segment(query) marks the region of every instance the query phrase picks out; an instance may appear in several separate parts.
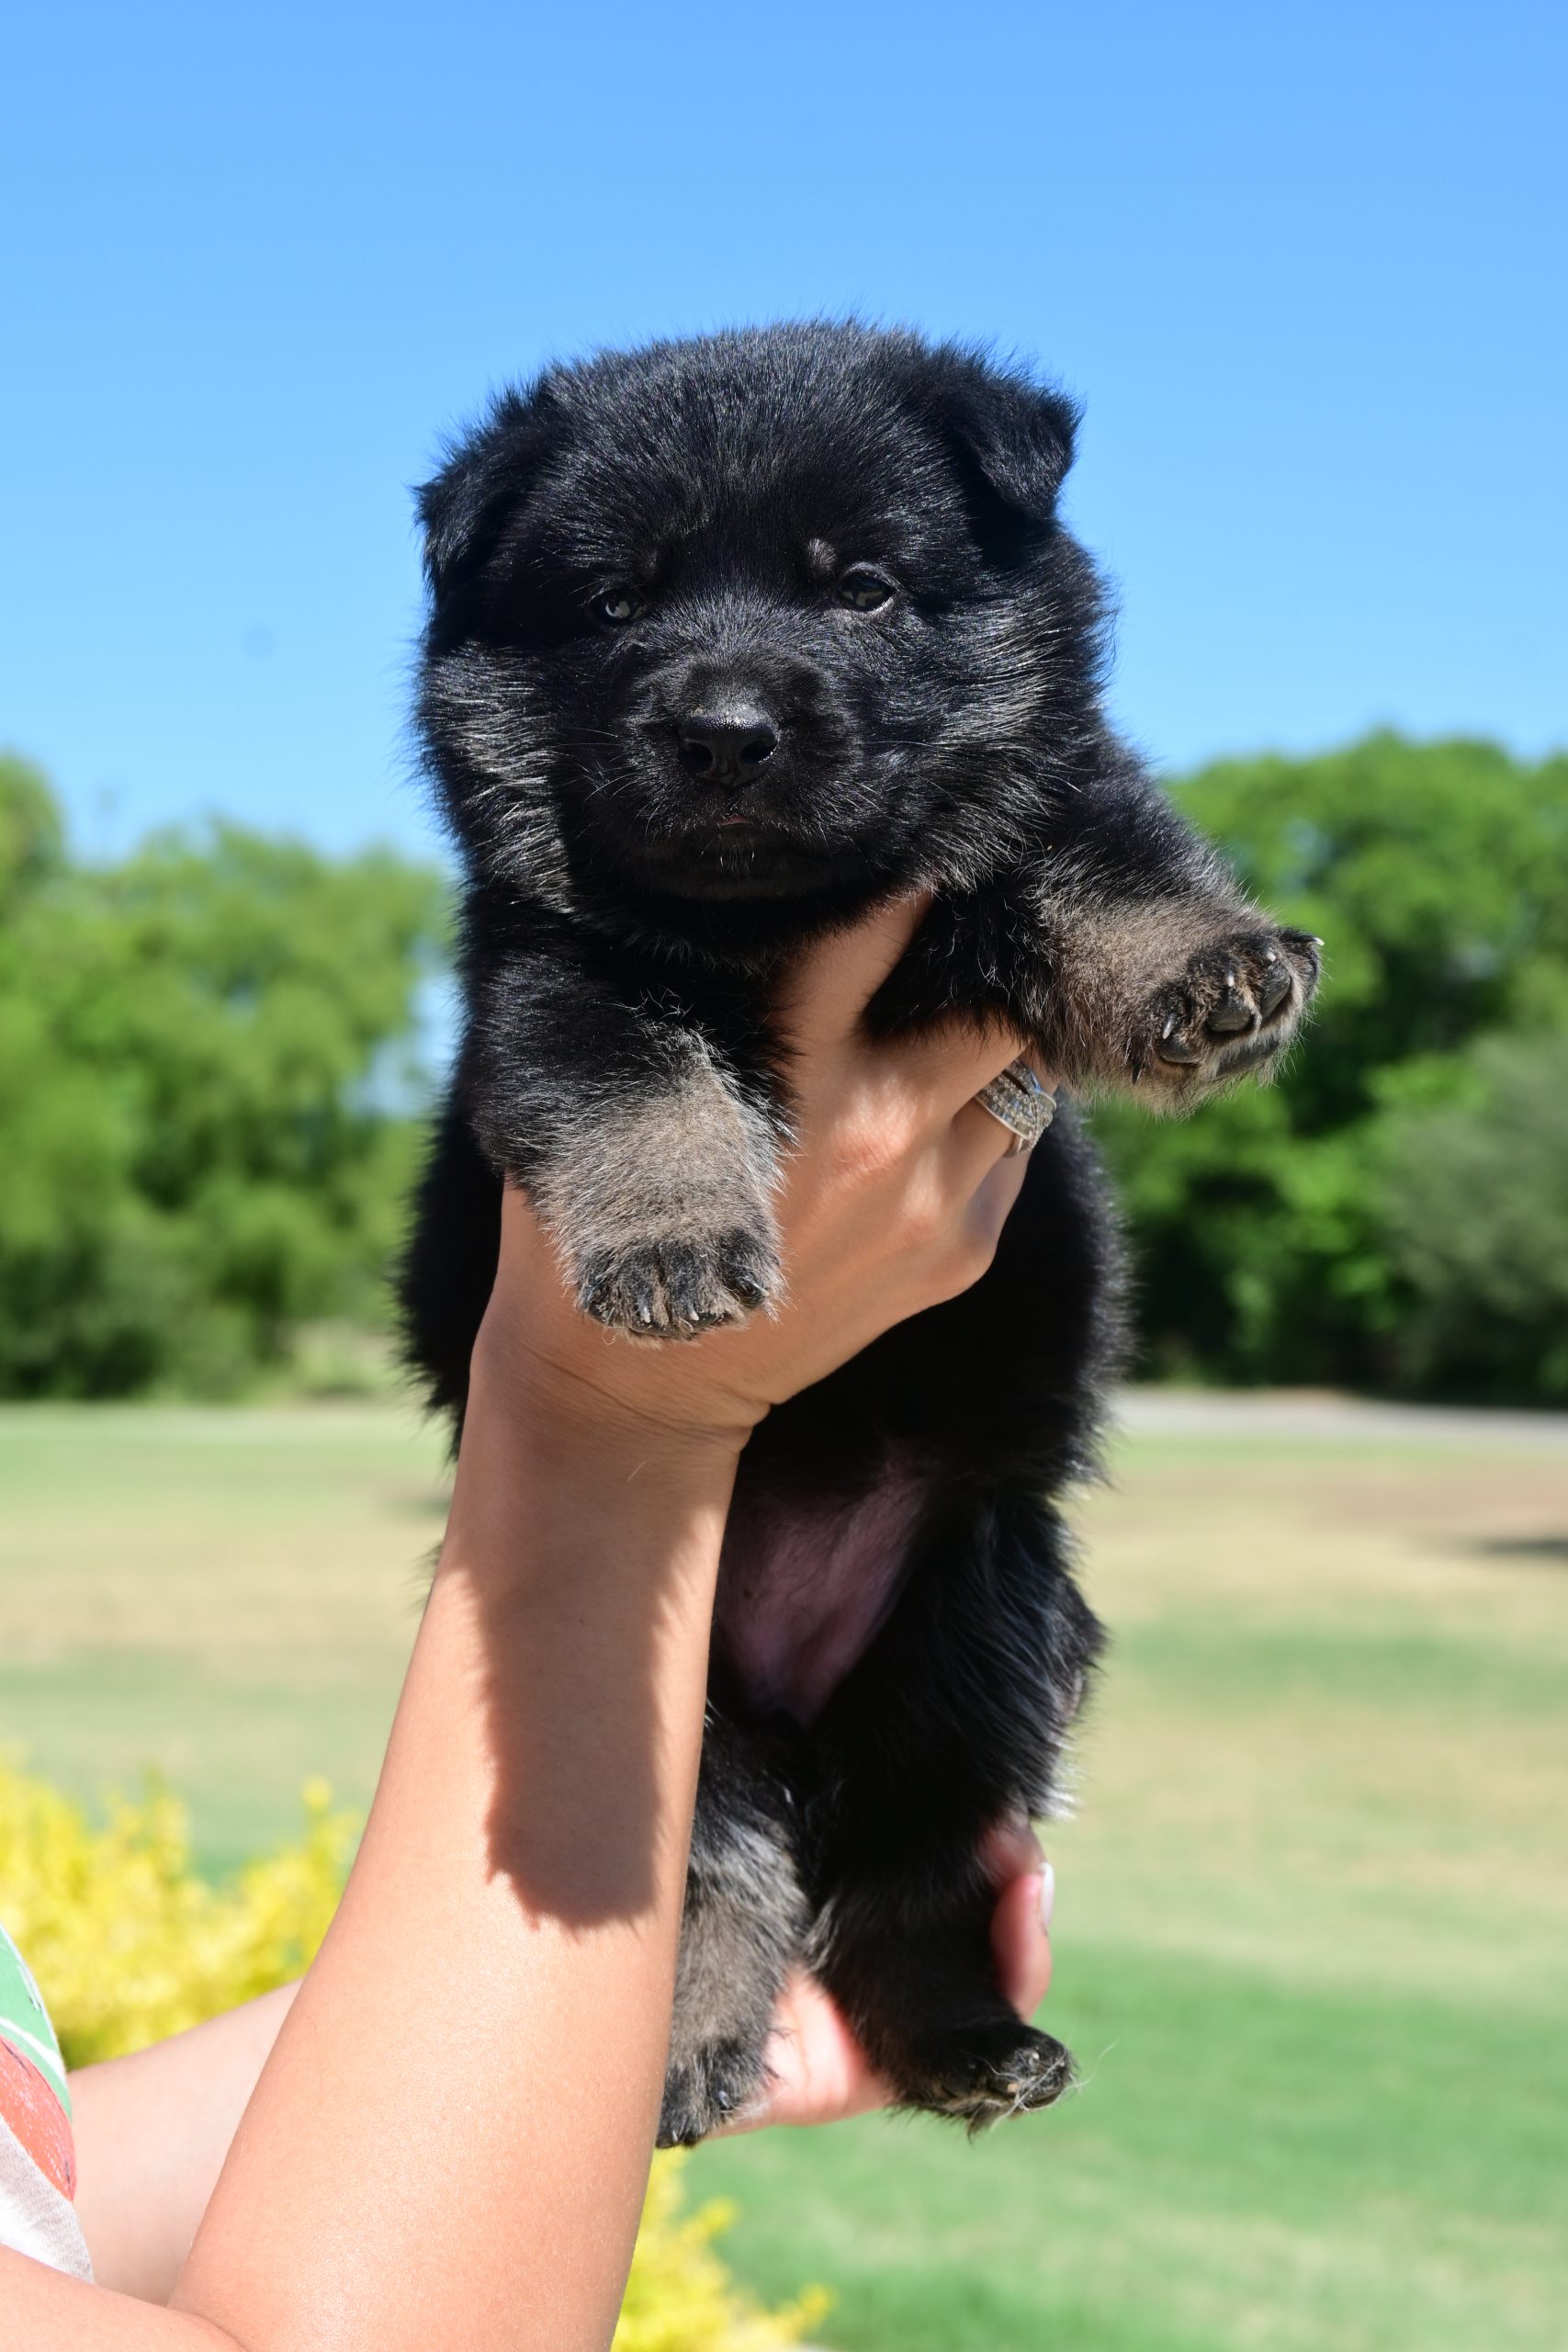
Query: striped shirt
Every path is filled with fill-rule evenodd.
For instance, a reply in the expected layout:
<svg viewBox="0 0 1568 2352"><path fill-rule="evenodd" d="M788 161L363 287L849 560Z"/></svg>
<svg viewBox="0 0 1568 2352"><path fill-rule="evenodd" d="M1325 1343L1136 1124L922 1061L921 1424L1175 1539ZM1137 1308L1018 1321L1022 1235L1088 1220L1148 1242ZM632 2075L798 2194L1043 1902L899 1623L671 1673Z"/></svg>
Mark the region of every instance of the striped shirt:
<svg viewBox="0 0 1568 2352"><path fill-rule="evenodd" d="M37 1986L10 1938L0 1926L0 2245L85 2279L91 2276L87 2249L73 2208L76 2179L69 2088L58 2042Z"/></svg>

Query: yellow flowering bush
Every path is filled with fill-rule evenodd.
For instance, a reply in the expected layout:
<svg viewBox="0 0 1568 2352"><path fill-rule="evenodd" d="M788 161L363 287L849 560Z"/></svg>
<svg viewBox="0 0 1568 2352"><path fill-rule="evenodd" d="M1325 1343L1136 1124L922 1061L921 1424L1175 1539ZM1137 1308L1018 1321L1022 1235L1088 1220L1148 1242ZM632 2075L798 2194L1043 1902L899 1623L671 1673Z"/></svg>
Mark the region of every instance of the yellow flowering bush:
<svg viewBox="0 0 1568 2352"><path fill-rule="evenodd" d="M299 1842L248 1865L230 1886L213 1887L191 1868L187 1813L176 1798L154 1783L141 1802L111 1798L105 1825L95 1826L80 1804L0 1758L0 1917L28 1961L50 2008L68 2064L74 2066L124 2053L195 2024L299 1974L314 1954L334 1910L358 1826L351 1815L333 1809L324 1783L304 1789L305 1826ZM777 2313L761 2311L731 2279L712 2246L730 2214L716 2201L690 2215L682 2212L677 2157L660 2157L654 2165L614 2352L767 2352L795 2344L827 2302L818 2292Z"/></svg>
<svg viewBox="0 0 1568 2352"><path fill-rule="evenodd" d="M76 2066L128 2052L185 2029L301 1973L320 1943L335 1907L355 1829L352 1816L333 1811L325 1786L311 1782L305 1791L306 1826L300 1843L248 1866L231 1887L215 1888L191 1870L186 1810L171 1793L153 1783L141 1803L112 1797L104 1826L93 1827L82 1807L47 1784L0 1762L0 1916L39 1981L68 2064Z"/></svg>
<svg viewBox="0 0 1568 2352"><path fill-rule="evenodd" d="M808 2290L787 2310L766 2313L739 2293L713 2248L713 2241L728 2225L733 2211L724 2200L712 2200L694 2214L682 2214L679 2168L686 2158L671 2153L655 2160L644 2205L641 2230L612 2352L773 2352L773 2347L797 2344L805 2328L822 2314L830 2299L821 2289Z"/></svg>

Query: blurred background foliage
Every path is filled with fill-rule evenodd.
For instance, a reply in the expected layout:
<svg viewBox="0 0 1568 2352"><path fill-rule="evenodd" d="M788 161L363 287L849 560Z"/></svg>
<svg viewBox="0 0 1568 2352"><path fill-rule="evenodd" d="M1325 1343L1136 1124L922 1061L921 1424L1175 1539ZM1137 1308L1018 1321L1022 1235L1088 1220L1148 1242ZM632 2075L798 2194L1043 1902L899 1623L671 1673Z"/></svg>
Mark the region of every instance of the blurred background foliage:
<svg viewBox="0 0 1568 2352"><path fill-rule="evenodd" d="M1525 1401L1568 1396L1568 757L1526 765L1491 743L1459 741L1419 745L1381 733L1339 752L1303 760L1265 758L1213 764L1176 788L1196 824L1224 844L1264 904L1325 939L1325 978L1314 1026L1274 1086L1246 1088L1181 1125L1155 1129L1134 1110L1105 1105L1094 1124L1121 1182L1138 1270L1146 1369L1223 1382L1328 1383L1359 1389Z"/></svg>
<svg viewBox="0 0 1568 2352"><path fill-rule="evenodd" d="M43 1984L67 2065L73 2069L141 2049L299 1977L313 1958L336 1907L358 1826L353 1815L333 1810L324 1782L306 1784L303 1836L247 1865L229 1883L216 1887L192 1868L186 1810L169 1791L152 1783L140 1799L110 1795L106 1823L95 1825L82 1805L0 1753L0 1910ZM784 2352L831 2300L813 2290L770 2312L735 2285L713 2245L734 2216L720 2199L686 2212L679 2177L684 2157L664 2155L654 2165L621 2317L610 2352Z"/></svg>
<svg viewBox="0 0 1568 2352"><path fill-rule="evenodd" d="M1568 1391L1568 756L1529 765L1486 741L1414 742L1382 733L1315 759L1262 757L1213 764L1173 787L1199 826L1224 842L1264 902L1326 940L1326 978L1316 1023L1280 1083L1243 1091L1185 1124L1154 1125L1134 1104L1100 1104L1093 1125L1117 1174L1135 1256L1145 1373L1218 1382L1316 1382L1393 1393L1548 1401ZM442 876L383 849L340 858L230 826L153 836L119 864L74 857L45 777L23 760L0 758L0 1396L226 1395L273 1378L335 1385L347 1358L319 1334L386 1332L386 1282L431 1080L419 1051L418 1009L446 952Z"/></svg>
<svg viewBox="0 0 1568 2352"><path fill-rule="evenodd" d="M299 1331L329 1317L373 1327L385 1319L384 1280L417 1147L416 1012L421 986L440 962L445 893L439 876L379 849L342 859L226 825L152 836L121 863L87 864L71 857L46 780L25 762L0 761L0 1396L110 1396L149 1392L232 1394L289 1358Z"/></svg>

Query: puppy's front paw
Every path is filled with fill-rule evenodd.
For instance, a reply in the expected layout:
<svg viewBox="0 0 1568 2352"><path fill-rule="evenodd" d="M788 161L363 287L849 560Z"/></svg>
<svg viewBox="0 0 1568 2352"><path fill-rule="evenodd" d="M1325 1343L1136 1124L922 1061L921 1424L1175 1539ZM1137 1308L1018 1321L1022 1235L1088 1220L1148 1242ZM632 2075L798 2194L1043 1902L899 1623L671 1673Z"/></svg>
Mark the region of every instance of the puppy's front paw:
<svg viewBox="0 0 1568 2352"><path fill-rule="evenodd" d="M581 1265L577 1282L582 1308L607 1327L643 1340L691 1339L722 1326L741 1323L778 1288L778 1261L770 1238L738 1226L716 1232L670 1236L594 1251Z"/></svg>
<svg viewBox="0 0 1568 2352"><path fill-rule="evenodd" d="M780 1274L774 1211L778 1137L762 1106L739 1095L701 1041L686 1040L684 1069L663 1070L643 1089L607 1090L562 1118L558 1143L532 1182L533 1193L583 1309L611 1329L650 1340L694 1338L715 1328L741 1322L778 1292Z"/></svg>
<svg viewBox="0 0 1568 2352"><path fill-rule="evenodd" d="M1134 1046L1134 1073L1173 1092L1196 1092L1265 1068L1292 1039L1318 984L1320 942L1300 930L1265 930L1243 932L1210 943L1194 954L1179 977L1157 989L1144 1007Z"/></svg>

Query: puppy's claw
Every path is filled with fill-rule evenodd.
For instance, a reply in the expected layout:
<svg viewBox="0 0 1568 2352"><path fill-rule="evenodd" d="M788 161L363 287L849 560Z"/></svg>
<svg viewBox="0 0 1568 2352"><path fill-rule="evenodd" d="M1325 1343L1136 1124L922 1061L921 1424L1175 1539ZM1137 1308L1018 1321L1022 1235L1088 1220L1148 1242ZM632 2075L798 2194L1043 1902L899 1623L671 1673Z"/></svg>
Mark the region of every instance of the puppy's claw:
<svg viewBox="0 0 1568 2352"><path fill-rule="evenodd" d="M737 1229L628 1245L615 1253L600 1252L580 1274L577 1296L585 1312L606 1327L640 1340L693 1340L712 1329L744 1321L769 1295L778 1272L772 1244L757 1236Z"/></svg>

